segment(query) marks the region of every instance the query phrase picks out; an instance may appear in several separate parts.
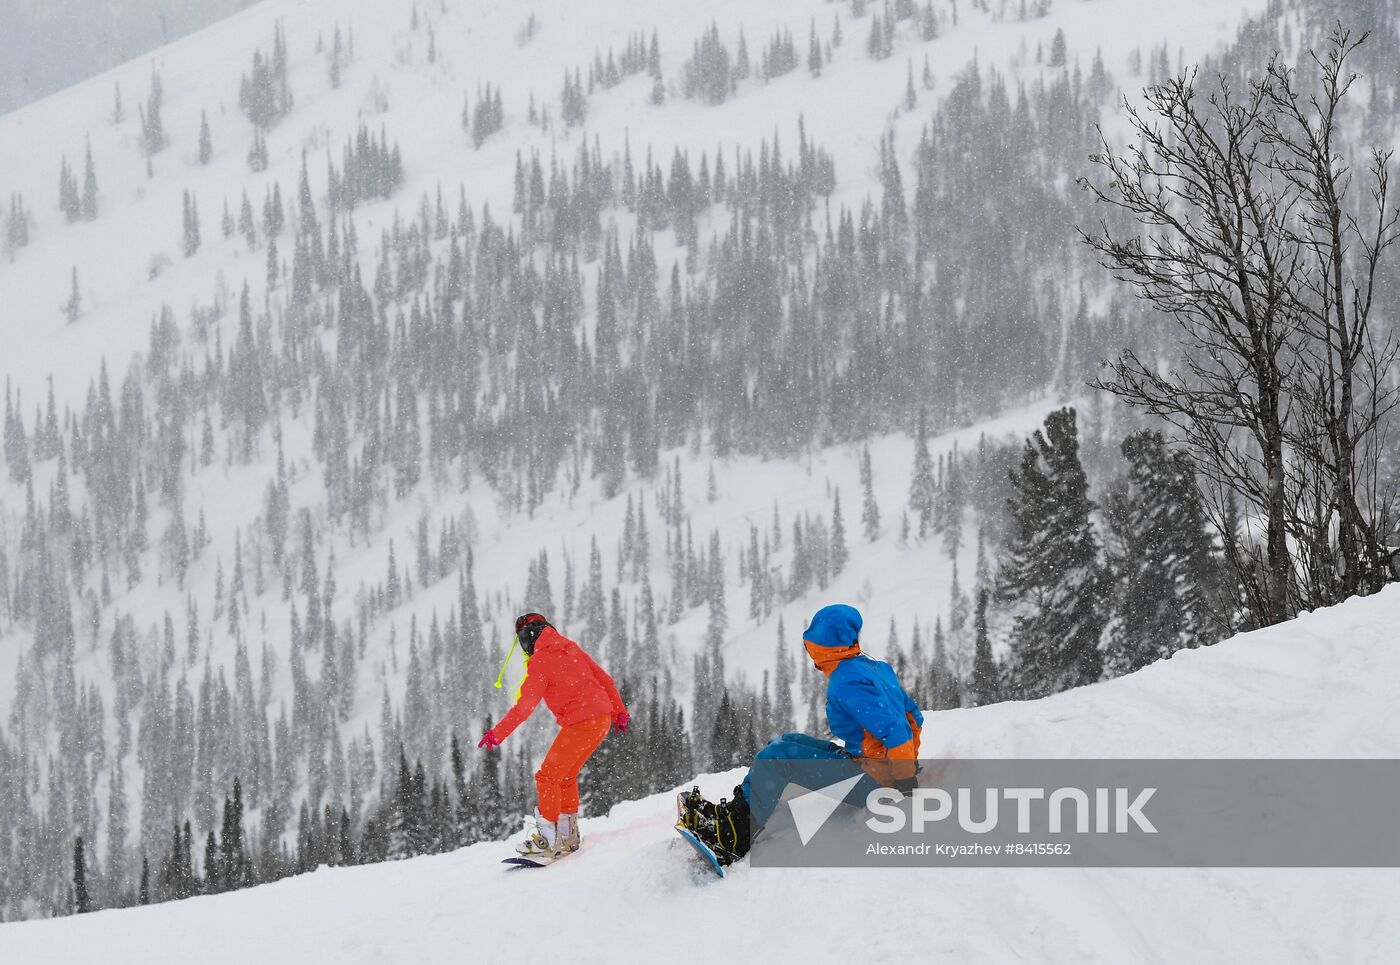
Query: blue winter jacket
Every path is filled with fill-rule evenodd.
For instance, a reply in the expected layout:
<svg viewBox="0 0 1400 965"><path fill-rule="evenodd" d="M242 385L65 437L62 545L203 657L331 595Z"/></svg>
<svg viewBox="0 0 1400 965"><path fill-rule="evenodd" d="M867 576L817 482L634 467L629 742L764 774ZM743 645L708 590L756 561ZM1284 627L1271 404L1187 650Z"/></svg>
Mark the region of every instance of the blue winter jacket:
<svg viewBox="0 0 1400 965"><path fill-rule="evenodd" d="M915 701L904 691L890 665L860 653L837 664L830 674L827 692L826 711L831 732L844 742L846 750L853 755L861 756L867 732L887 749L898 747L913 739L910 717L921 729L924 717Z"/></svg>

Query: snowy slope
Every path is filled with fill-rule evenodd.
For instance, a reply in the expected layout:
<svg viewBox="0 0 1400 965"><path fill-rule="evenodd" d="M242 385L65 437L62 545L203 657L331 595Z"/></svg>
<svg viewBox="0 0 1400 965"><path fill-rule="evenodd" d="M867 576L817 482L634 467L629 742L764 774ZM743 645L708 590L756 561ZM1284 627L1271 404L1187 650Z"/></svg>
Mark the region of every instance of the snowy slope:
<svg viewBox="0 0 1400 965"><path fill-rule="evenodd" d="M519 962L541 957L602 965L654 961L878 962L1388 962L1400 944L1400 870L778 870L737 867L724 882L709 877L671 831L674 799L665 794L617 806L607 819L584 820L585 852L543 872L511 872L497 863L510 846L488 843L440 856L364 868L334 869L231 895L0 928L0 958L29 965L89 960L99 947L104 962L428 963ZM1200 651L1186 651L1126 678L1038 701L934 714L926 725L924 755L1264 758L1400 757L1400 729L1393 712L1400 661L1392 630L1400 618L1400 586ZM733 786L741 771L701 778L702 789L715 796Z"/></svg>

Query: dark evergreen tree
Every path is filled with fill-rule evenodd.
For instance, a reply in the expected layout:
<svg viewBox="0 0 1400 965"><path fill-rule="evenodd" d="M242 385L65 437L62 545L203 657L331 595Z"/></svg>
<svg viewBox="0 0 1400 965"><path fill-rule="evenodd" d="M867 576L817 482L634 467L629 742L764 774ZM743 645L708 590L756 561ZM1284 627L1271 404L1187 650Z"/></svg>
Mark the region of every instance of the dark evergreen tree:
<svg viewBox="0 0 1400 965"><path fill-rule="evenodd" d="M978 589L975 615L975 641L972 674L968 689L974 706L983 706L1000 700L1000 682L999 669L992 652L987 622L987 611L989 591L985 586Z"/></svg>
<svg viewBox="0 0 1400 965"><path fill-rule="evenodd" d="M247 160L250 168L253 172L260 172L267 169L269 160L266 138L261 128L255 128L247 156Z"/></svg>
<svg viewBox="0 0 1400 965"><path fill-rule="evenodd" d="M328 60L329 83L332 89L337 89L340 85L341 80L342 60L344 55L341 32L338 23L334 31L332 47Z"/></svg>
<svg viewBox="0 0 1400 965"><path fill-rule="evenodd" d="M61 160L60 177L59 206L68 222L75 222L81 215L81 201L76 179L72 172L65 155Z"/></svg>
<svg viewBox="0 0 1400 965"><path fill-rule="evenodd" d="M938 38L939 33L938 20L931 0L927 0L921 12L919 24L920 28L920 37L925 43Z"/></svg>
<svg viewBox="0 0 1400 965"><path fill-rule="evenodd" d="M250 865L245 852L243 828L243 806L241 780L235 777L231 797L226 797L224 801L218 860L219 864L219 880L222 890L234 890L252 883Z"/></svg>
<svg viewBox="0 0 1400 965"><path fill-rule="evenodd" d="M849 557L849 553L846 541L845 528L841 508L839 488L835 491L830 539L830 547L831 573L832 577L840 574L844 569Z"/></svg>
<svg viewBox="0 0 1400 965"><path fill-rule="evenodd" d="M879 538L880 530L880 514L873 490L873 475L869 449L866 445L862 450L860 469L861 483L863 492L862 507L862 526L866 539L872 542Z"/></svg>
<svg viewBox="0 0 1400 965"><path fill-rule="evenodd" d="M29 242L29 219L24 207L22 194L12 194L10 198L10 208L7 220L6 241L7 255L12 263L19 248L26 247Z"/></svg>
<svg viewBox="0 0 1400 965"><path fill-rule="evenodd" d="M480 148L487 139L503 127L504 117L500 86L493 89L489 83L484 89L478 88L474 105L464 104L462 115L462 126L469 131L475 147Z"/></svg>
<svg viewBox="0 0 1400 965"><path fill-rule="evenodd" d="M85 855L84 840L82 836L77 836L73 852L73 892L74 900L73 911L77 914L85 914L92 910L91 900L87 884L86 860Z"/></svg>
<svg viewBox="0 0 1400 965"><path fill-rule="evenodd" d="M774 734L769 735L769 739L791 730L795 725L792 686L793 669L787 648L784 621L780 615L777 627L778 643L775 661L775 693L773 705Z"/></svg>
<svg viewBox="0 0 1400 965"><path fill-rule="evenodd" d="M938 494L933 471L933 464L927 441L927 423L925 410L920 407L915 440L915 456L908 508L919 517L919 538L925 537L933 521L933 515Z"/></svg>
<svg viewBox="0 0 1400 965"><path fill-rule="evenodd" d="M212 141L207 116L207 112L202 110L198 144L198 156L200 165L207 165L212 157Z"/></svg>
<svg viewBox="0 0 1400 965"><path fill-rule="evenodd" d="M285 40L280 20L274 29L273 52L271 57L265 56L261 49L254 50L250 74L244 74L240 82L239 104L255 127L266 130L291 109L292 100L287 81Z"/></svg>
<svg viewBox="0 0 1400 965"><path fill-rule="evenodd" d="M143 144L148 160L148 174L150 169L149 162L150 157L164 149L167 143L161 112L163 104L163 86L158 72L153 71L150 89L146 103L140 110L143 139Z"/></svg>
<svg viewBox="0 0 1400 965"><path fill-rule="evenodd" d="M79 289L77 267L73 266L71 275L69 295L63 306L63 310L66 321L70 324L74 323L82 314L82 299Z"/></svg>
<svg viewBox="0 0 1400 965"><path fill-rule="evenodd" d="M1186 452L1170 450L1160 432L1143 430L1126 437L1121 448L1130 468L1124 485L1109 495L1105 505L1111 537L1110 566L1114 580L1112 615L1108 634L1106 660L1109 674L1129 673L1180 648L1214 643L1224 626L1212 615L1223 606L1222 567Z"/></svg>
<svg viewBox="0 0 1400 965"><path fill-rule="evenodd" d="M720 39L717 24L712 24L694 44L692 57L683 65L681 87L683 95L688 98L699 98L712 105L721 103L728 97L732 83L745 79L748 73L747 55L742 34L740 38L740 66L736 66L731 77L730 56L728 50Z"/></svg>
<svg viewBox="0 0 1400 965"><path fill-rule="evenodd" d="M98 215L98 186L92 154L90 137L85 144L85 166L81 205L81 214L84 219L90 221L95 220Z"/></svg>
<svg viewBox="0 0 1400 965"><path fill-rule="evenodd" d="M741 760L744 723L731 700L728 688L724 688L718 705L710 735L710 753L709 770L716 771L726 770L747 762Z"/></svg>
<svg viewBox="0 0 1400 965"><path fill-rule="evenodd" d="M185 191L183 195L183 214L182 249L186 258L191 257L197 252L201 244L199 220L196 201L190 191Z"/></svg>
<svg viewBox="0 0 1400 965"><path fill-rule="evenodd" d="M998 600L1014 615L1009 668L1010 695L1019 698L1034 698L1096 681L1103 674L1099 640L1104 623L1100 600L1103 583L1097 541L1090 518L1093 507L1080 457L1075 411L1066 407L1051 413L1025 446L1020 466L1010 474L1013 492L1009 505L1013 528L999 571Z"/></svg>
<svg viewBox="0 0 1400 965"><path fill-rule="evenodd" d="M204 855L204 878L202 890L206 894L216 894L225 890L221 877L221 869L217 841L214 833L211 829L206 836Z"/></svg>
<svg viewBox="0 0 1400 965"><path fill-rule="evenodd" d="M579 71L576 67L572 74L566 69L564 73L564 81L560 112L566 129L583 124L587 108L587 96L583 90Z"/></svg>
<svg viewBox="0 0 1400 965"><path fill-rule="evenodd" d="M888 54L886 39L886 33L880 16L877 12L872 14L871 30L866 42L866 50L869 57L876 60L884 59Z"/></svg>

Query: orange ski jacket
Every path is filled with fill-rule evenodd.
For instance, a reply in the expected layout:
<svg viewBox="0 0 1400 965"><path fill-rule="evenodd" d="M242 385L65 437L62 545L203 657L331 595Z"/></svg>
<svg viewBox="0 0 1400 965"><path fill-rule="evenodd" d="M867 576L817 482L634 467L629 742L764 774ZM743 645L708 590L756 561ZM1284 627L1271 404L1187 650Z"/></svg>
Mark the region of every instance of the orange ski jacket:
<svg viewBox="0 0 1400 965"><path fill-rule="evenodd" d="M531 715L542 699L561 727L605 715L615 716L626 710L612 678L575 642L561 635L552 627L546 627L537 640L517 702L492 729L497 739L502 741Z"/></svg>

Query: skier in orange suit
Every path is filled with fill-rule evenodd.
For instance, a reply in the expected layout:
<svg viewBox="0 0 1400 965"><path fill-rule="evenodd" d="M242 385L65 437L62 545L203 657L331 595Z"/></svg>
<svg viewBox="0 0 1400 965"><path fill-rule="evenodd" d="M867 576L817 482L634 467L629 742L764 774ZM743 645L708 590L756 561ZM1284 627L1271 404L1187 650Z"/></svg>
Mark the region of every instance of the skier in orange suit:
<svg viewBox="0 0 1400 965"><path fill-rule="evenodd" d="M544 701L561 727L535 776L538 798L535 830L516 848L521 856L543 864L579 849L581 842L578 826L579 797L578 774L611 728L625 734L630 718L612 678L575 642L561 635L542 614L532 612L521 615L516 622L516 637L527 659L527 673L516 703L494 727L488 729L477 746L490 750L500 745Z"/></svg>

